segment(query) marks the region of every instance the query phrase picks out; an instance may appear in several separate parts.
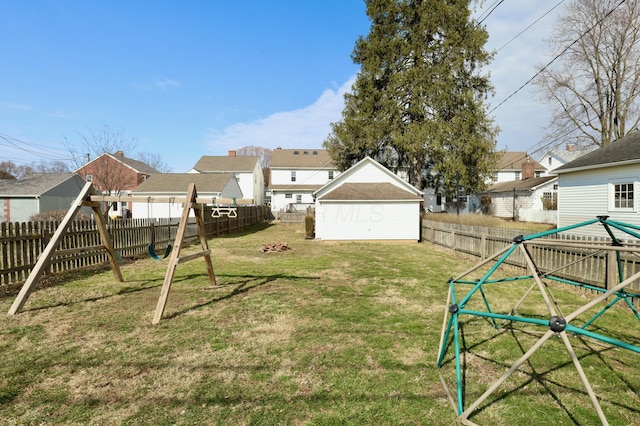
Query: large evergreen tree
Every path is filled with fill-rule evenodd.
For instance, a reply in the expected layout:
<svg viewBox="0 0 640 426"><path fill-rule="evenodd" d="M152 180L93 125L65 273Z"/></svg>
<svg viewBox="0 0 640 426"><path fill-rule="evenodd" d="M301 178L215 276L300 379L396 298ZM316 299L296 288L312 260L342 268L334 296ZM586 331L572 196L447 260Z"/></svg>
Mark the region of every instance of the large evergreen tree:
<svg viewBox="0 0 640 426"><path fill-rule="evenodd" d="M483 50L489 34L471 18L471 0L365 0L367 13L372 23L369 36L357 40L351 59L361 67L351 92L346 94L342 120L332 124L332 132L323 143L340 169L344 170L366 156L370 156L396 172L405 170L411 184L421 188L428 186L440 187L451 194L457 181L466 191L476 191L484 187L484 179L493 170L496 127L487 115L484 102L492 90L488 76L481 74L480 68L490 60L491 54ZM438 177L434 182L428 170Z"/></svg>

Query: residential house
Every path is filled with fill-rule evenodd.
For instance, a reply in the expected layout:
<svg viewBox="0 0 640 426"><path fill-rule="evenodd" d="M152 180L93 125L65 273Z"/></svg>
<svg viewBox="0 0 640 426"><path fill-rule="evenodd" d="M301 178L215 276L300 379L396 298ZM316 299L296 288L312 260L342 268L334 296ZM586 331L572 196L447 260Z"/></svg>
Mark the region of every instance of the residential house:
<svg viewBox="0 0 640 426"><path fill-rule="evenodd" d="M483 201L492 215L507 219L530 222L551 223L557 223L557 184L558 178L554 176L542 176L518 180L497 183L488 188L484 194Z"/></svg>
<svg viewBox="0 0 640 426"><path fill-rule="evenodd" d="M254 204L261 205L264 203L264 194L265 190L264 181L264 177L259 156L237 156L235 150L230 150L227 156L202 156L193 168L187 173L204 173L209 174L220 173L222 174L231 173L235 176L242 191L242 198L248 199L252 199Z"/></svg>
<svg viewBox="0 0 640 426"><path fill-rule="evenodd" d="M314 205L313 192L338 176L339 173L327 151L322 149L286 149L278 148L273 151L270 167L271 173L269 190L271 197L271 209L277 219L280 212L289 211L305 211L306 208Z"/></svg>
<svg viewBox="0 0 640 426"><path fill-rule="evenodd" d="M243 198L242 191L236 178L233 173L208 173L204 174L192 173L159 174L150 176L146 181L142 183L132 192L132 196L152 197L169 197L182 198L186 197L188 188L191 183L195 184L198 198L211 198L211 204L215 203L215 198ZM183 210L183 202L148 202L132 202L132 217L153 219L164 218L180 218Z"/></svg>
<svg viewBox="0 0 640 426"><path fill-rule="evenodd" d="M640 185L640 132L634 131L608 145L595 150L555 169L554 173L558 175L558 227L563 227L594 219L598 216L609 216L610 219L640 226L640 206L638 202ZM592 236L608 236L602 226L589 227L580 228L581 235Z"/></svg>
<svg viewBox="0 0 640 426"><path fill-rule="evenodd" d="M112 154L108 153L104 153L82 166L76 171L81 177L87 181L91 181L96 191L115 196L125 197L129 194L150 176L159 173L156 169L140 161L126 157L122 151L118 151ZM129 216L132 207L129 203L125 202L113 203L108 214L112 217Z"/></svg>
<svg viewBox="0 0 640 426"><path fill-rule="evenodd" d="M420 240L420 225L421 205L424 193L401 179L379 163L367 156L362 160L312 193L315 200L316 217L315 226L315 237L324 240Z"/></svg>
<svg viewBox="0 0 640 426"><path fill-rule="evenodd" d="M517 181L523 179L523 170L526 169L526 173L530 173L532 177L539 177L546 175L547 169L528 155L526 152L508 151L506 152L498 153L499 159L497 165L497 169L493 174L491 181L492 184L510 181Z"/></svg>
<svg viewBox="0 0 640 426"><path fill-rule="evenodd" d="M32 215L49 211L62 210L68 210L73 202L77 198L85 184L84 178L75 173L38 173L19 179L0 179L0 222L27 222Z"/></svg>
<svg viewBox="0 0 640 426"><path fill-rule="evenodd" d="M558 147L549 149L543 152L538 161L542 165L546 168L548 173L563 165L580 157L594 150L596 147L577 148L575 144L566 144L564 148Z"/></svg>

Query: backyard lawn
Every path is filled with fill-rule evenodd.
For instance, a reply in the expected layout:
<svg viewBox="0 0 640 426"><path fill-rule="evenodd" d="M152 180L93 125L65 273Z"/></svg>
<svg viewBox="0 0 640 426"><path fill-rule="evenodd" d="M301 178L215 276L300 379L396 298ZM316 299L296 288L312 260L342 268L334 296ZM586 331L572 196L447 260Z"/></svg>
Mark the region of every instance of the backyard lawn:
<svg viewBox="0 0 640 426"><path fill-rule="evenodd" d="M126 424L179 425L211 424L418 425L455 425L459 421L439 378L455 388L455 366L449 350L442 369L435 368L449 279L472 267L478 261L425 243L321 242L304 239L304 225L263 224L247 232L209 240L218 286L210 286L203 258L178 265L164 315L159 325L150 325L168 263L144 258L122 265L123 283L116 283L110 270L77 273L42 283L29 298L22 313L0 318L0 424L40 425L71 424L121 425ZM599 420L561 340L553 338L544 349L538 352L469 418L475 423L492 425L575 424L599 424ZM610 424L640 424L640 354L581 338L571 337L579 358ZM465 401L472 402L546 331L511 323L494 330L487 320L467 318L463 325ZM597 330L640 346L640 327L628 309L614 307L596 323ZM495 309L509 309L520 297L521 289L494 287L486 293ZM559 303L580 305L591 296L573 289L556 290ZM18 289L1 289L0 311L8 312ZM263 245L286 242L291 250L262 253ZM521 309L539 308L525 303Z"/></svg>

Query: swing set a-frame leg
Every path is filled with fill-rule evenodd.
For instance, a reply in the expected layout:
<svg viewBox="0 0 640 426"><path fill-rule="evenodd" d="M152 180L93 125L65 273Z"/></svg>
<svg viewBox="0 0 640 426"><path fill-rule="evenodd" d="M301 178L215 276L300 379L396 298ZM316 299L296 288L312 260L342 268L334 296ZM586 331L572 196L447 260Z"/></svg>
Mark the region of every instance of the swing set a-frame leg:
<svg viewBox="0 0 640 426"><path fill-rule="evenodd" d="M110 264L117 282L122 282L123 280L120 269L115 257L115 253L101 212L100 203L91 201L90 196L94 193L91 182L87 182L63 219L46 247L39 257L34 267L27 278L14 302L8 311L8 315L15 315L21 311L39 279L51 262L51 257L57 249L71 224L81 207L85 206L89 206L93 209L94 217L100 233L102 243L106 249Z"/></svg>
<svg viewBox="0 0 640 426"><path fill-rule="evenodd" d="M195 184L191 183L188 188L187 195L183 207L182 215L177 232L161 291L152 322L152 324L156 324L160 322L167 302L175 270L179 263L187 261L204 256L210 283L215 286L216 281L205 232L204 227L204 222L202 218L202 205L197 203L197 193ZM197 225L199 238L202 250L200 252L180 258L180 253L186 233L190 210L193 209Z"/></svg>

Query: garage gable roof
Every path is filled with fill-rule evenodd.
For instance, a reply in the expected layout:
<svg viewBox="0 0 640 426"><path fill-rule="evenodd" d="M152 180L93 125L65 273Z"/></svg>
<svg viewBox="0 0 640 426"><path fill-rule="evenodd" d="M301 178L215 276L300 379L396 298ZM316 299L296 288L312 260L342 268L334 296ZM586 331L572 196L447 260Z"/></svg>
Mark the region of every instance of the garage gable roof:
<svg viewBox="0 0 640 426"><path fill-rule="evenodd" d="M333 190L325 194L322 198L324 200L357 200L362 201L383 200L387 201L394 200L423 200L420 196L409 192L390 183L344 183Z"/></svg>
<svg viewBox="0 0 640 426"><path fill-rule="evenodd" d="M313 196L319 199L347 199L360 200L365 199L369 200L408 199L420 199L424 193L403 180L376 161L369 157L366 157L360 161L334 179L330 181L314 192ZM368 193L372 198L359 198ZM335 194L329 195L338 190Z"/></svg>

